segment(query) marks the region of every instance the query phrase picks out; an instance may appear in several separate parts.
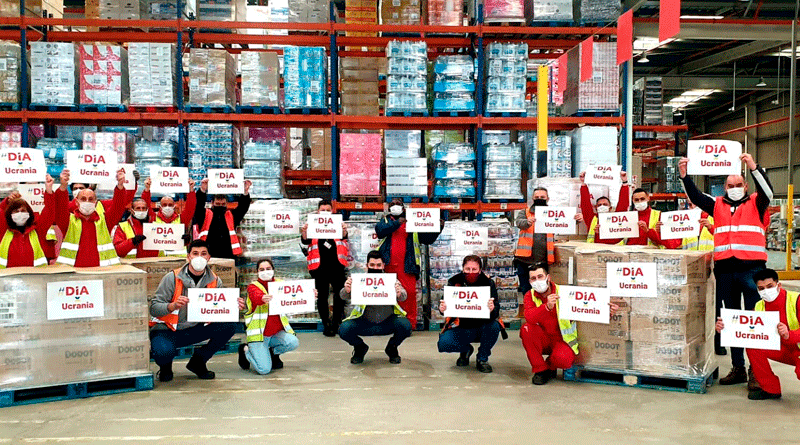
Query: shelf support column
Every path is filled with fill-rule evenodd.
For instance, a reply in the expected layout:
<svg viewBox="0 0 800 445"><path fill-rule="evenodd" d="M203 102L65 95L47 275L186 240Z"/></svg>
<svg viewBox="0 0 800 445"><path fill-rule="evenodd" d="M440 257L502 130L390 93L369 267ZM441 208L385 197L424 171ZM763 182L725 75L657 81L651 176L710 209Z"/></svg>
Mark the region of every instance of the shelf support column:
<svg viewBox="0 0 800 445"><path fill-rule="evenodd" d="M631 169L633 138L633 122L631 112L633 108L633 66L632 61L623 62L622 75L623 92L622 109L622 113L624 117L624 124L621 130L620 143L621 141L620 160L620 164L625 172L629 172Z"/></svg>

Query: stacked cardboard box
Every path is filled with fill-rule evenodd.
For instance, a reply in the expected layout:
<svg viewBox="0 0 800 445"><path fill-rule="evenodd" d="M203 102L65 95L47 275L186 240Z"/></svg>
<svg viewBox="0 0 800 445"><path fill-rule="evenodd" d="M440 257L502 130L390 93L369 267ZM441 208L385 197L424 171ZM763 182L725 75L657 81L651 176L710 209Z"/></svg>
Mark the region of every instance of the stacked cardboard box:
<svg viewBox="0 0 800 445"><path fill-rule="evenodd" d="M339 171L340 191L342 195L365 196L377 196L381 194L381 187L382 139L380 134L345 133L340 135L340 158Z"/></svg>
<svg viewBox="0 0 800 445"><path fill-rule="evenodd" d="M462 25L462 19L464 15L463 10L464 3L463 0L427 0L428 24L436 26L458 26Z"/></svg>
<svg viewBox="0 0 800 445"><path fill-rule="evenodd" d="M302 139L303 146L308 148L308 156L306 160L306 168L312 170L331 170L331 134L330 129L309 128L303 130Z"/></svg>
<svg viewBox="0 0 800 445"><path fill-rule="evenodd" d="M165 43L145 43L133 42L128 44L128 65L129 71L128 76L130 88L130 106L171 106L175 105L174 81L175 48L173 44Z"/></svg>
<svg viewBox="0 0 800 445"><path fill-rule="evenodd" d="M391 196L428 196L427 159L421 153L422 134L420 130L385 130L384 135L384 144L386 156L386 195Z"/></svg>
<svg viewBox="0 0 800 445"><path fill-rule="evenodd" d="M74 43L44 42L30 42L31 54L31 104L75 106L77 97L76 69L78 62Z"/></svg>
<svg viewBox="0 0 800 445"><path fill-rule="evenodd" d="M24 9L25 15L29 17L42 17L46 13L48 17L59 18L63 18L63 0L25 0ZM20 0L0 0L0 16L5 17L18 17L20 14Z"/></svg>
<svg viewBox="0 0 800 445"><path fill-rule="evenodd" d="M139 0L100 0L98 10L100 19L123 20L139 20L141 17L141 9Z"/></svg>
<svg viewBox="0 0 800 445"><path fill-rule="evenodd" d="M256 52L244 51L240 54L241 72L241 105L250 106L279 107L279 65L277 53L271 52Z"/></svg>
<svg viewBox="0 0 800 445"><path fill-rule="evenodd" d="M189 105L233 106L236 101L235 87L236 83L236 67L233 57L225 50L191 48L189 60Z"/></svg>
<svg viewBox="0 0 800 445"><path fill-rule="evenodd" d="M319 0L289 0L288 4L289 16L289 22L296 23L325 23L329 21L330 14L329 9L329 5L327 1Z"/></svg>
<svg viewBox="0 0 800 445"><path fill-rule="evenodd" d="M349 24L378 25L378 0L345 0L345 23ZM351 31L346 31L346 37L377 37L377 32ZM367 50L365 47L348 47L347 50L362 49ZM368 50L380 50L375 48L371 48Z"/></svg>
<svg viewBox="0 0 800 445"><path fill-rule="evenodd" d="M18 43L10 42L0 42L0 103L11 104L19 103L20 89L20 66L19 62L20 58L20 48Z"/></svg>
<svg viewBox="0 0 800 445"><path fill-rule="evenodd" d="M60 266L48 268L15 268L0 270L0 361L5 365L0 368L0 389L7 389L46 386L100 379L124 377L149 373L148 308L145 293L145 273L128 265L88 270ZM103 280L104 317L54 320L48 320L48 283L56 281L82 281Z"/></svg>
<svg viewBox="0 0 800 445"><path fill-rule="evenodd" d="M572 176L577 177L591 165L616 165L618 157L618 130L614 127L583 126L572 131L571 133L573 150L572 171Z"/></svg>
<svg viewBox="0 0 800 445"><path fill-rule="evenodd" d="M127 51L120 46L99 44L83 44L78 46L79 72L80 104L120 105L128 101L128 62Z"/></svg>
<svg viewBox="0 0 800 445"><path fill-rule="evenodd" d="M420 15L420 0L381 0L380 4L381 14L381 24L404 25L417 25L421 24Z"/></svg>
<svg viewBox="0 0 800 445"><path fill-rule="evenodd" d="M599 111L612 112L620 110L619 79L619 69L616 63L616 42L595 42L593 46L592 67L592 77L585 81L580 81L581 69L581 49L580 45L568 52L567 83L563 98L563 114L572 115L579 111Z"/></svg>
<svg viewBox="0 0 800 445"><path fill-rule="evenodd" d="M379 93L378 76L378 59L367 57L350 57L341 59L340 75L341 81L341 99L342 115L358 115L379 116L379 110L378 97Z"/></svg>
<svg viewBox="0 0 800 445"><path fill-rule="evenodd" d="M142 18L146 20L173 20L178 17L177 2L174 0L142 0L141 13ZM88 9L88 2L98 0L86 0Z"/></svg>
<svg viewBox="0 0 800 445"><path fill-rule="evenodd" d="M117 163L124 163L132 161L134 156L134 151L135 139L131 134L125 133L97 132L84 132L82 140L84 150L105 150L112 151L117 154Z"/></svg>
<svg viewBox="0 0 800 445"><path fill-rule="evenodd" d="M186 2L190 4L194 2L194 9L196 17L200 20L211 21L246 21L246 1L242 0L197 0ZM186 5L191 10L191 6Z"/></svg>
<svg viewBox="0 0 800 445"><path fill-rule="evenodd" d="M532 0L525 2L526 19L533 22L564 21L573 21L573 0Z"/></svg>

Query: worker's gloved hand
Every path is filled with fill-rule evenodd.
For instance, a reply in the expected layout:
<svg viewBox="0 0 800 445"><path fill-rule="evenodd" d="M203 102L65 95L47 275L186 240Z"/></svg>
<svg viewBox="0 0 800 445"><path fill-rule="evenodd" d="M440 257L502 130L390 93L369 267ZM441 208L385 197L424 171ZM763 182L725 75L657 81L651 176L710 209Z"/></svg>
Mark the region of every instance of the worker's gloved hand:
<svg viewBox="0 0 800 445"><path fill-rule="evenodd" d="M135 235L132 239L132 241L134 245L138 245L143 241L146 239L145 235Z"/></svg>
<svg viewBox="0 0 800 445"><path fill-rule="evenodd" d="M139 174L138 170L134 170L133 173L134 178L137 183L139 182L140 178L140 172Z"/></svg>
<svg viewBox="0 0 800 445"><path fill-rule="evenodd" d="M187 233L186 233L182 236L182 241L183 239L184 243L188 245L192 240L191 238L191 234Z"/></svg>

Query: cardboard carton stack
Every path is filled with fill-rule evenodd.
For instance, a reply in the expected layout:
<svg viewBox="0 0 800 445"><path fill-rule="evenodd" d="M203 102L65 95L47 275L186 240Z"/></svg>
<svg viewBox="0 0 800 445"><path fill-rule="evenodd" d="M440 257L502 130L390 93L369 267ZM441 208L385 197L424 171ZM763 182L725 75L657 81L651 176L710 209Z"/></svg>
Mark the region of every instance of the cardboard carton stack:
<svg viewBox="0 0 800 445"><path fill-rule="evenodd" d="M427 159L421 155L422 134L420 130L384 130L384 143L386 159L386 196L428 196Z"/></svg>
<svg viewBox="0 0 800 445"><path fill-rule="evenodd" d="M381 24L404 25L417 25L421 24L420 7L420 0L381 0L380 4L381 14Z"/></svg>
<svg viewBox="0 0 800 445"><path fill-rule="evenodd" d="M24 5L24 12L27 17L42 17L46 13L48 17L59 18L63 18L63 0L25 0ZM0 0L0 16L5 17L18 17L20 14L20 0Z"/></svg>
<svg viewBox="0 0 800 445"><path fill-rule="evenodd" d="M240 54L241 70L241 105L246 106L273 107L279 107L279 65L277 53L271 52L258 52L244 51Z"/></svg>
<svg viewBox="0 0 800 445"><path fill-rule="evenodd" d="M128 65L129 69L128 76L130 88L130 106L155 106L167 107L175 105L174 81L175 48L173 44L165 43L146 43L133 42L128 44Z"/></svg>
<svg viewBox="0 0 800 445"><path fill-rule="evenodd" d="M140 0L100 0L98 10L100 19L121 20L139 20L141 16Z"/></svg>
<svg viewBox="0 0 800 445"><path fill-rule="evenodd" d="M326 49L322 47L307 47L285 46L284 51L284 105L286 109L327 109L328 103L328 71Z"/></svg>
<svg viewBox="0 0 800 445"><path fill-rule="evenodd" d="M190 50L189 73L189 104L194 105L227 106L233 106L236 101L235 87L236 83L236 66L233 57L225 50L193 48Z"/></svg>
<svg viewBox="0 0 800 445"><path fill-rule="evenodd" d="M329 9L329 5L327 1L319 0L289 0L288 4L289 14L289 22L296 23L325 23L329 21L330 14Z"/></svg>
<svg viewBox="0 0 800 445"><path fill-rule="evenodd" d="M349 57L341 59L340 75L341 81L341 100L342 114L351 115L379 116L379 110L378 97L379 93L378 74L378 59L366 57Z"/></svg>
<svg viewBox="0 0 800 445"><path fill-rule="evenodd" d="M0 103L11 104L19 103L20 89L20 67L19 63L20 55L20 48L18 43L12 42L0 42Z"/></svg>
<svg viewBox="0 0 800 445"><path fill-rule="evenodd" d="M568 52L568 59L567 82L563 98L563 113L568 116L580 111L605 111L609 112L618 111L620 107L619 82L618 66L616 64L616 42L596 42L593 46L592 69L592 77L584 82L580 81L581 67L581 50L579 46Z"/></svg>
<svg viewBox="0 0 800 445"><path fill-rule="evenodd" d="M80 104L85 105L93 104L102 105L120 105L128 102L128 61L127 52L122 46L99 44L84 44L78 46L78 56L80 60L79 70Z"/></svg>
<svg viewBox="0 0 800 445"><path fill-rule="evenodd" d="M345 5L345 23L349 24L378 25L378 0L346 0ZM346 37L377 37L377 32L352 31L346 31ZM366 49L365 47L347 47L347 51L358 49L375 51L381 49L375 48Z"/></svg>
<svg viewBox="0 0 800 445"><path fill-rule="evenodd" d="M464 3L463 0L428 0L427 3L428 24L436 26L458 26L462 25L462 19L464 15L463 10Z"/></svg>
<svg viewBox="0 0 800 445"><path fill-rule="evenodd" d="M102 379L149 374L148 306L145 297L145 273L130 266L118 266L88 270L59 266L45 269L37 268L14 268L0 270L0 361L4 364L0 369L0 389L28 388ZM85 282L91 280L103 280L104 316L95 318L79 318L55 320L48 312L60 306L64 297L56 293L48 297L48 283L60 281ZM50 299L54 308L48 309Z"/></svg>
<svg viewBox="0 0 800 445"><path fill-rule="evenodd" d="M77 93L76 72L78 64L76 49L74 43L46 42L30 42L31 56L31 104L66 106L76 105Z"/></svg>
<svg viewBox="0 0 800 445"><path fill-rule="evenodd" d="M302 130L302 145L309 149L309 154L306 160L306 168L312 170L331 170L331 134L330 129L309 128Z"/></svg>

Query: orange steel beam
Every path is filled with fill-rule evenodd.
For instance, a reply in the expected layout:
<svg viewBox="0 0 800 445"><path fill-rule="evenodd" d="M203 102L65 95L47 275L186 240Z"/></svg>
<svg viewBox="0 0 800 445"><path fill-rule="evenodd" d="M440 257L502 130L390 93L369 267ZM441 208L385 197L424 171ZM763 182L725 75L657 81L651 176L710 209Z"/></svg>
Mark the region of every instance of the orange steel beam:
<svg viewBox="0 0 800 445"><path fill-rule="evenodd" d="M552 130L567 129L572 129L582 124L597 125L624 125L624 117L564 117L548 116L548 128ZM479 125L483 128L501 128L526 129L535 130L538 121L537 117L481 117Z"/></svg>
<svg viewBox="0 0 800 445"><path fill-rule="evenodd" d="M478 117L405 117L383 116L354 116L336 115L333 122L340 128L345 129L423 129L450 128L465 128L474 125L478 123Z"/></svg>
<svg viewBox="0 0 800 445"><path fill-rule="evenodd" d="M633 125L633 131L642 131L665 132L669 132L688 131L688 125L674 125L670 126L662 125L656 125L652 126L648 125Z"/></svg>
<svg viewBox="0 0 800 445"><path fill-rule="evenodd" d="M300 35L260 35L238 34L203 32L198 32L194 34L194 41L198 43L219 44L276 44L306 46L329 46L331 37L323 35L318 36Z"/></svg>
<svg viewBox="0 0 800 445"><path fill-rule="evenodd" d="M455 35L471 33L477 33L479 30L479 26L446 26L424 25L385 25L333 23L333 31L366 32L381 32L404 33L415 33L426 34L431 33L442 34L453 34ZM415 39L420 37L411 37Z"/></svg>
<svg viewBox="0 0 800 445"><path fill-rule="evenodd" d="M471 39L459 37L455 38L441 37L387 37L345 36L339 36L337 39L337 45L342 46L368 47L381 46L386 46L391 40L424 40L428 47L443 47L462 48L471 46Z"/></svg>
<svg viewBox="0 0 800 445"><path fill-rule="evenodd" d="M47 33L48 41L71 42L96 41L131 42L146 42L171 43L176 41L176 33L160 32L149 33L147 32L124 31L86 32L51 31Z"/></svg>

